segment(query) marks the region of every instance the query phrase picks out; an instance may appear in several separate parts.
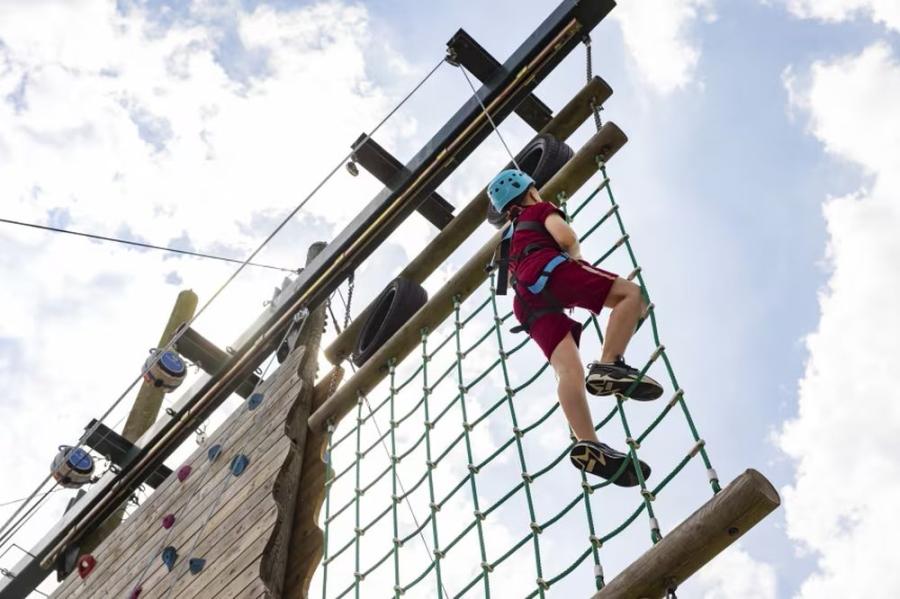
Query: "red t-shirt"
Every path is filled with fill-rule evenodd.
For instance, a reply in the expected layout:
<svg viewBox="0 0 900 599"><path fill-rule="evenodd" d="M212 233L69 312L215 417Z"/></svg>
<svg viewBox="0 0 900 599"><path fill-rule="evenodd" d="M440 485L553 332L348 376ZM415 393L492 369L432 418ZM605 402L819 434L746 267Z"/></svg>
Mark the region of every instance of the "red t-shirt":
<svg viewBox="0 0 900 599"><path fill-rule="evenodd" d="M510 245L510 271L521 284L530 285L535 282L546 264L561 251L549 232L526 230L517 227L513 235ZM524 208L517 219L518 223L529 221L535 221L542 224L553 212L562 214L554 204L547 202L541 202ZM511 258L517 256L531 243L539 243L548 246L533 252L519 261L515 261Z"/></svg>

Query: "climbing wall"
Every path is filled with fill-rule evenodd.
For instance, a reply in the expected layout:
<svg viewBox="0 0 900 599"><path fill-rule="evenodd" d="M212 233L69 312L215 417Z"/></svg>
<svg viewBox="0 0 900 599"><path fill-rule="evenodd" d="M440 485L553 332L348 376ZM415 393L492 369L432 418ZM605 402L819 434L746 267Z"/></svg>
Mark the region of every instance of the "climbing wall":
<svg viewBox="0 0 900 599"><path fill-rule="evenodd" d="M310 374L314 374L314 360L306 360L304 347L299 347L201 447L93 553L97 565L83 580L77 572L69 576L52 596L60 598L138 597L143 598L241 597L246 598L281 596L287 556L287 542L293 522L296 487L302 456L306 429L305 416L312 393Z"/></svg>

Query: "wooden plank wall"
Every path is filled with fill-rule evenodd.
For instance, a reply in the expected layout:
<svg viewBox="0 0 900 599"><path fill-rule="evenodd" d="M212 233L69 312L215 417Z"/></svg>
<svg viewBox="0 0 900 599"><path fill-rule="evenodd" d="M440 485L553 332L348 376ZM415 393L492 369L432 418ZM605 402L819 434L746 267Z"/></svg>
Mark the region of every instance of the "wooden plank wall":
<svg viewBox="0 0 900 599"><path fill-rule="evenodd" d="M301 346L259 387L266 397L259 409L250 412L244 403L184 463L193 469L184 483L171 475L93 554L98 564L85 580L76 573L71 574L51 596L63 599L128 598L135 587L141 586L140 598L244 598L281 597L287 563L287 545L294 518L295 499L306 440L306 424L312 395L321 326L321 318L312 318L313 339L305 338L312 353ZM229 469L233 456L244 453L251 461L242 475L235 478ZM160 557L165 546L175 546L179 557L170 573ZM206 558L205 568L195 575L188 572L189 557ZM222 444L221 457L210 463L206 451L215 444ZM177 521L169 531L162 527L163 517L174 513Z"/></svg>

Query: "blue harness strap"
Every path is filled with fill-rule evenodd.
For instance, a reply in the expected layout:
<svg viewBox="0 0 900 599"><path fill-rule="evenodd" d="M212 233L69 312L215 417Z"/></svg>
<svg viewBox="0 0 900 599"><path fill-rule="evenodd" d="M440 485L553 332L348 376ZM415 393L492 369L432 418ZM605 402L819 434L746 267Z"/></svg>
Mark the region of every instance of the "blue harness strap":
<svg viewBox="0 0 900 599"><path fill-rule="evenodd" d="M544 289L553 271L561 264L569 260L568 253L562 252L550 260L549 260L543 269L537 280L531 285L526 288L531 294L540 294Z"/></svg>
<svg viewBox="0 0 900 599"><path fill-rule="evenodd" d="M568 254L560 250L555 243L536 242L528 245L514 259L510 255L510 248L513 235L518 230L525 230L536 231L549 235L543 223L535 221L522 221L514 220L503 232L498 250L495 254L487 270L498 268L498 275L496 287L496 295L505 295L508 283L512 283L517 296L519 295L515 278L509 275L509 263L511 259L518 260L537 250L552 247L559 252L545 264L537 280L532 285L525 287L530 294L543 296L547 303L547 307L529 311L526 321L519 326L511 328L512 332L528 331L532 323L543 315L553 313L559 313L563 312L563 307L546 287L552 273L559 265L571 259Z"/></svg>

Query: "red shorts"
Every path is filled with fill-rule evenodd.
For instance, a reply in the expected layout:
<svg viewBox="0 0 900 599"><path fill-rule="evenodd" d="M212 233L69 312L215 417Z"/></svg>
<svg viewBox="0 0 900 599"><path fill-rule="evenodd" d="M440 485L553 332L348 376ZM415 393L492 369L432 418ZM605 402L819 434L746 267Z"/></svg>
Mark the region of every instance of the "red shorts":
<svg viewBox="0 0 900 599"><path fill-rule="evenodd" d="M561 264L553 271L545 288L566 308L580 307L588 310L595 314L600 312L618 275L592 266L586 262L567 261ZM582 328L580 323L570 318L563 312L543 314L531 323L529 333L549 360L552 353L569 332L574 340L578 346ZM549 307L546 298L541 294L531 294L521 283L513 303L514 313L519 322L524 324L529 314L535 310Z"/></svg>

